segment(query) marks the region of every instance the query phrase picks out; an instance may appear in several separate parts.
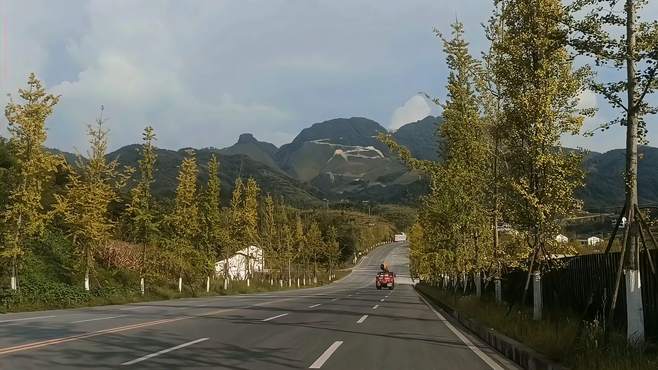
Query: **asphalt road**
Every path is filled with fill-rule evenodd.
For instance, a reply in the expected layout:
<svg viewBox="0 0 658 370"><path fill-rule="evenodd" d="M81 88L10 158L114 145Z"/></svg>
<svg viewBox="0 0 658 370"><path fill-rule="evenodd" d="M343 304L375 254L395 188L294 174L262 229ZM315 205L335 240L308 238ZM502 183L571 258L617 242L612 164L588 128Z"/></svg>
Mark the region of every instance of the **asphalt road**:
<svg viewBox="0 0 658 370"><path fill-rule="evenodd" d="M453 322L446 321L443 314L427 305L414 291L408 276L407 247L398 243L380 247L364 258L352 274L339 281L324 287L274 293L202 298L89 308L0 315L0 369L81 369L114 368L181 369L207 368L220 369L280 369L303 368L344 369L435 369L455 370L518 369ZM374 275L385 260L397 274L395 290L375 290Z"/></svg>

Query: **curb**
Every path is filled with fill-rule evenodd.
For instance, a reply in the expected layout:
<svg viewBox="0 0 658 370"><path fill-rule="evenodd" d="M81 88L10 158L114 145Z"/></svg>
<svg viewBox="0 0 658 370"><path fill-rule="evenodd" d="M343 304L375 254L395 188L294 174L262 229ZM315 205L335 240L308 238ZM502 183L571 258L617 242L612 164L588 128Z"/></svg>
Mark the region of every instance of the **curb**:
<svg viewBox="0 0 658 370"><path fill-rule="evenodd" d="M428 301L437 306L447 314L482 340L507 358L523 368L527 370L568 370L570 369L554 362L529 347L490 328L482 324L477 320L469 318L455 310L425 294L422 290L414 286L415 291L427 299Z"/></svg>

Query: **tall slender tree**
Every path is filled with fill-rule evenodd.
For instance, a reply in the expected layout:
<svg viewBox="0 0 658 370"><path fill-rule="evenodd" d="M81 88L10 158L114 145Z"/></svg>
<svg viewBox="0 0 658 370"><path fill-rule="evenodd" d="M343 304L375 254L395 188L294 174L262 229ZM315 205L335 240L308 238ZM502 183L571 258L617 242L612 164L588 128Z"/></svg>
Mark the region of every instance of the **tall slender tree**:
<svg viewBox="0 0 658 370"><path fill-rule="evenodd" d="M258 200L260 189L255 179L249 178L246 183L243 204L242 217L243 215L243 230L244 234L243 238L247 243L248 251L245 257L247 262L247 282L249 286L252 273L253 259L255 256L252 255L251 246L260 246L260 237L258 231Z"/></svg>
<svg viewBox="0 0 658 370"><path fill-rule="evenodd" d="M30 74L26 89L19 89L19 96L23 102L18 104L11 99L5 108L5 116L7 120L9 133L8 150L13 162L8 172L7 203L0 206L0 219L4 227L2 237L4 246L0 251L0 257L9 259L11 271L11 288L15 290L18 286L17 279L20 259L25 253L30 242L44 231L47 216L44 206L43 195L61 160L46 152L43 147L47 137L46 122L59 100L59 96L47 94L41 83L34 74Z"/></svg>
<svg viewBox="0 0 658 370"><path fill-rule="evenodd" d="M244 234L244 216L243 212L244 194L244 184L242 179L239 176L235 181L230 204L230 208L228 214L228 242L223 249L224 259L224 277L225 275L224 284L225 289L228 289L229 273L229 258L236 252L242 249L245 243Z"/></svg>
<svg viewBox="0 0 658 370"><path fill-rule="evenodd" d="M270 271L275 264L276 256L275 257L277 241L277 226L275 220L275 206L274 201L271 195L267 194L262 203L261 228L261 245L263 249L263 267ZM271 284L273 284L273 278L270 272L270 276L269 276Z"/></svg>
<svg viewBox="0 0 658 370"><path fill-rule="evenodd" d="M145 292L145 278L148 273L148 267L149 263L147 253L148 248L153 242L154 236L158 233L159 227L153 203L152 186L154 181L155 169L157 159L157 155L154 144L156 137L154 130L151 126L147 126L144 130L142 137L143 143L140 149L141 158L138 162L138 171L139 177L137 181L137 185L131 190L131 197L128 205L126 211L130 218L131 232L133 241L141 244L142 249L140 267L140 290L143 295Z"/></svg>
<svg viewBox="0 0 658 370"><path fill-rule="evenodd" d="M509 214L512 222L518 229L523 230L529 251L528 264L529 273L523 294L524 301L532 272L537 268L537 262L548 259L558 246L554 239L559 229L559 221L573 213L580 205L573 193L583 183L582 157L580 153L568 152L560 147L560 135L569 133L576 134L581 129L584 117L577 109L578 97L582 91L588 72L587 68L574 69L567 47L567 33L560 25L560 21L566 19L566 11L560 0L507 0L497 15L501 20L503 33L515 36L493 39L493 48L498 57L493 62L493 68L500 91L502 103L502 116L501 133L509 171L506 181L509 185Z"/></svg>
<svg viewBox="0 0 658 370"><path fill-rule="evenodd" d="M216 257L221 255L222 245L226 238L222 222L221 212L220 197L221 185L219 177L219 161L214 153L208 163L208 182L204 192L202 207L203 229L202 238L205 249L204 253L208 263L207 270L207 290L209 290L210 284L210 275L214 270L214 264L216 261Z"/></svg>
<svg viewBox="0 0 658 370"><path fill-rule="evenodd" d="M463 36L463 25L457 22L452 25L452 39L447 39L439 34L443 41L447 64L450 70L447 87L448 93L443 112L444 121L439 131L439 135L443 144L441 149L443 177L437 182L442 184L442 191L447 191L452 197L452 207L445 215L449 217L454 231L450 236L456 249L461 251L454 256L469 256L457 260L459 266L465 271L475 270L475 282L479 284L481 271L484 266L490 249L489 239L483 236L490 231L487 208L488 150L488 134L480 114L480 102L475 90L480 64L469 54L468 45Z"/></svg>
<svg viewBox="0 0 658 370"><path fill-rule="evenodd" d="M183 274L192 274L194 269L193 262L198 261L195 248L199 240L199 236L201 229L200 211L198 201L198 188L197 184L198 168L195 152L189 150L180 167L174 207L173 211L169 217L168 222L172 232L171 247L178 271L178 290L182 291L182 284Z"/></svg>
<svg viewBox="0 0 658 370"><path fill-rule="evenodd" d="M626 147L625 200L623 209L619 217L626 217L622 247L610 311L608 324L611 320L616 304L623 268L626 276L627 294L627 335L629 342L640 344L644 342L644 321L639 264L640 247L639 238L646 232L651 233L648 226L644 224L639 210L638 187L638 144L644 140L647 131L645 116L658 113L658 107L651 105L648 99L658 88L658 22L649 20L644 20L641 15L641 9L649 2L645 0L575 0L569 7L572 16L569 23L573 32L571 42L577 50L593 58L597 66L615 69L625 73L625 79L614 81L593 81L590 87L605 98L611 106L621 111L622 115L598 127L603 131L618 123L626 127ZM617 231L617 226L609 242L606 253L609 251Z"/></svg>
<svg viewBox="0 0 658 370"><path fill-rule="evenodd" d="M321 231L319 225L317 221L313 220L308 227L306 239L310 252L311 258L313 262L313 278L314 284L317 284L318 279L318 260L322 253L324 245Z"/></svg>
<svg viewBox="0 0 658 370"><path fill-rule="evenodd" d="M337 264L340 258L340 245L338 241L338 237L337 230L332 224L327 230L326 241L326 250L325 252L328 264L329 275L329 279L333 281L334 277L336 264Z"/></svg>
<svg viewBox="0 0 658 370"><path fill-rule="evenodd" d="M84 274L84 284L85 290L90 290L90 277L95 268L95 257L99 250L107 245L113 233L115 224L110 215L110 207L113 202L119 201L119 190L124 187L131 172L119 173L119 165L116 160L108 161L107 156L108 143L107 139L108 131L103 127L102 108L101 113L94 126L89 125L88 130L90 146L86 159L79 155L76 166L68 164L69 181L66 185L64 195L56 195L57 209L69 231L69 235L79 257L80 267Z"/></svg>

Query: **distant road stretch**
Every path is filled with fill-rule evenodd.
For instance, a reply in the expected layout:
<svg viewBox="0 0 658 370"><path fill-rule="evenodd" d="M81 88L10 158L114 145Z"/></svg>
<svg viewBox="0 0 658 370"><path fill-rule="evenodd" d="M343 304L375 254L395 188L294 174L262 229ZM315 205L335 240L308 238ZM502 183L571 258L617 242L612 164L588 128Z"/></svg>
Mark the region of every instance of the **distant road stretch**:
<svg viewBox="0 0 658 370"><path fill-rule="evenodd" d="M242 370L247 369L392 369L499 370L517 368L454 323L446 321L442 314L427 305L412 288L408 273L407 247L403 244L395 243L380 247L364 258L349 276L335 283L324 287L273 293L164 301L139 304L0 315L0 369L97 369L112 368L187 369L205 368ZM386 261L397 274L395 290L376 290L373 281L380 264Z"/></svg>

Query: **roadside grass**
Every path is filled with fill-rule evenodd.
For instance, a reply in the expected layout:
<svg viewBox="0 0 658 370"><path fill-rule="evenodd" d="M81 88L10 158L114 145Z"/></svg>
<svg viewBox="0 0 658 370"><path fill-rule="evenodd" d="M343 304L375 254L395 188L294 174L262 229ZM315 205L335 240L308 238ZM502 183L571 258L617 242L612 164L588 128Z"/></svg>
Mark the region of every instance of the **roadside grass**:
<svg viewBox="0 0 658 370"><path fill-rule="evenodd" d="M248 294L298 289L296 277L292 286L288 286L286 280L282 288L277 280L274 285L270 285L269 279L254 279L248 287L246 281L234 280L230 282L228 289L223 289L223 279L212 279L210 292L206 292L205 282L190 286L184 285L181 293L175 284L165 284L161 282L147 287L145 295L141 295L138 286L131 287L125 286L114 286L93 289L87 293L82 287L61 283L43 284L42 282L34 283L27 282L20 292L15 292L5 289L0 289L0 313L38 311L58 309L113 305L188 298L236 295L241 294ZM300 286L300 289L321 286L330 283L324 273L315 285L307 281L306 286ZM336 280L350 274L350 269L336 272ZM139 280L134 280L136 286Z"/></svg>
<svg viewBox="0 0 658 370"><path fill-rule="evenodd" d="M617 333L612 333L608 345L604 346L602 327L596 322L584 323L583 335L576 340L580 322L574 314L553 312L545 313L545 320L532 321L532 311L517 308L508 312L508 305L497 305L489 296L484 296L480 299L474 296L464 295L449 290L418 284L417 289L435 301L451 308L499 332L524 344L551 359L575 370L658 370L658 347L654 344L649 344L641 351L630 348L626 343L624 335Z"/></svg>

